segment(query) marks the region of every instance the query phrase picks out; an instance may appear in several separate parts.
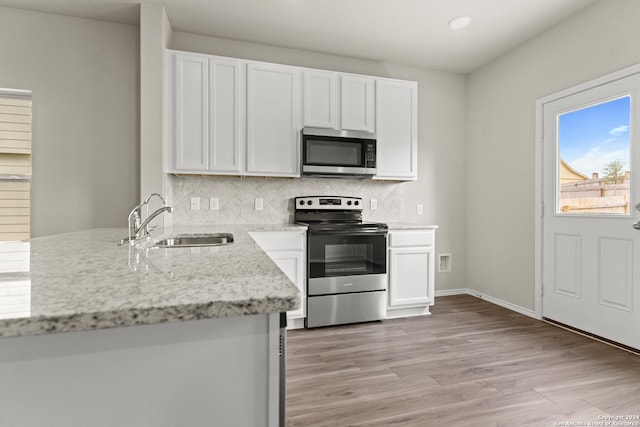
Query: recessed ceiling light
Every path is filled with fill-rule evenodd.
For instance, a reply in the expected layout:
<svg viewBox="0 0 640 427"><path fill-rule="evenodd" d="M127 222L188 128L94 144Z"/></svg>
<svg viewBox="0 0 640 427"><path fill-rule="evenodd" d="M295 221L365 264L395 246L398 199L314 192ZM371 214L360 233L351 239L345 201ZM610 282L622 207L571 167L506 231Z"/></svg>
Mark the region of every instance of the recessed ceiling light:
<svg viewBox="0 0 640 427"><path fill-rule="evenodd" d="M459 30L464 28L468 26L471 20L472 19L468 16L461 16L453 18L449 21L448 25L451 29L455 30Z"/></svg>

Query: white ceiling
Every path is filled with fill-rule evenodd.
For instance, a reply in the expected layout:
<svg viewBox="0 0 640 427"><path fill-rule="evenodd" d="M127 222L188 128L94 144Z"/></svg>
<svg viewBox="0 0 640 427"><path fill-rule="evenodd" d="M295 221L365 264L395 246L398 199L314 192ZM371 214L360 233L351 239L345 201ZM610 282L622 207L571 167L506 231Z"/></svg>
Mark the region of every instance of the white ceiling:
<svg viewBox="0 0 640 427"><path fill-rule="evenodd" d="M173 30L353 57L463 73L467 73L550 27L559 23L570 15L591 4L595 0L155 0L153 3L164 4ZM138 24L140 0L0 0L0 6L18 8L133 24ZM469 15L473 21L465 30L452 31L447 26L448 20L461 15Z"/></svg>

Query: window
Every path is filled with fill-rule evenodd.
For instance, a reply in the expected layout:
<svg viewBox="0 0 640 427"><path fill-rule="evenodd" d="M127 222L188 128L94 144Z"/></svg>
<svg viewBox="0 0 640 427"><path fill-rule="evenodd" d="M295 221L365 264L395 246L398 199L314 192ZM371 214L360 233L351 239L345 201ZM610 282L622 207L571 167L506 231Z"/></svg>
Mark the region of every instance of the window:
<svg viewBox="0 0 640 427"><path fill-rule="evenodd" d="M30 237L30 181L31 177L32 103L30 92L26 91L14 91L0 89L0 241L28 241Z"/></svg>
<svg viewBox="0 0 640 427"><path fill-rule="evenodd" d="M558 214L595 214L630 215L630 126L631 96L624 96L557 115L558 173L558 183L559 187L557 209Z"/></svg>

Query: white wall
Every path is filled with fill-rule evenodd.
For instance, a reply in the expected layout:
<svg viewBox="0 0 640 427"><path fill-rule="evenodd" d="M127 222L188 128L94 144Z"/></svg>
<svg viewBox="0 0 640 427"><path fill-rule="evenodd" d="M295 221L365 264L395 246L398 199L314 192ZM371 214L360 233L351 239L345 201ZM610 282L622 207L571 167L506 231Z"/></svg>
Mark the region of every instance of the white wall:
<svg viewBox="0 0 640 427"><path fill-rule="evenodd" d="M438 274L436 278L436 289L441 290L465 287L466 274L465 269L465 159L464 150L466 102L466 78L462 75L345 57L195 35L174 31L172 35L171 47L174 49L316 68L417 81L419 89L418 104L419 150L418 181L398 184L403 194L401 220L414 223L437 224L441 227L437 233L437 253L453 253L453 272ZM415 215L417 203L424 204L424 216ZM252 196L248 194L246 198L250 201Z"/></svg>
<svg viewBox="0 0 640 427"><path fill-rule="evenodd" d="M32 237L102 226L126 226L127 213L139 198L138 107L138 28L133 26L5 8L0 8L0 87L33 90L33 130Z"/></svg>
<svg viewBox="0 0 640 427"><path fill-rule="evenodd" d="M637 22L640 15L640 2L633 0L601 1L474 72L468 78L467 175L467 283L471 288L527 309L534 310L534 199L535 99L640 62L640 27Z"/></svg>
<svg viewBox="0 0 640 427"><path fill-rule="evenodd" d="M162 146L164 142L164 108L165 104L164 83L165 78L164 59L164 50L168 47L171 36L171 28L164 7L158 4L144 3L140 5L140 171L140 195L142 199L153 193L165 194L163 167L164 162Z"/></svg>

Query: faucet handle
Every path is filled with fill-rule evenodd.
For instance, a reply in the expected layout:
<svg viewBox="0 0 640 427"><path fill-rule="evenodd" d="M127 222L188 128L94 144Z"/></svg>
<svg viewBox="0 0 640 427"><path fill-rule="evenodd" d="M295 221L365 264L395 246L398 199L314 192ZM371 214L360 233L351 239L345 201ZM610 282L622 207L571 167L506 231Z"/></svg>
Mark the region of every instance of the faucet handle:
<svg viewBox="0 0 640 427"><path fill-rule="evenodd" d="M158 193L151 193L143 203L144 204L148 204L152 197L156 196L157 197L162 201L163 206L166 206L166 202L163 196Z"/></svg>
<svg viewBox="0 0 640 427"><path fill-rule="evenodd" d="M133 220L135 227L139 227L141 220L140 207L133 212Z"/></svg>

